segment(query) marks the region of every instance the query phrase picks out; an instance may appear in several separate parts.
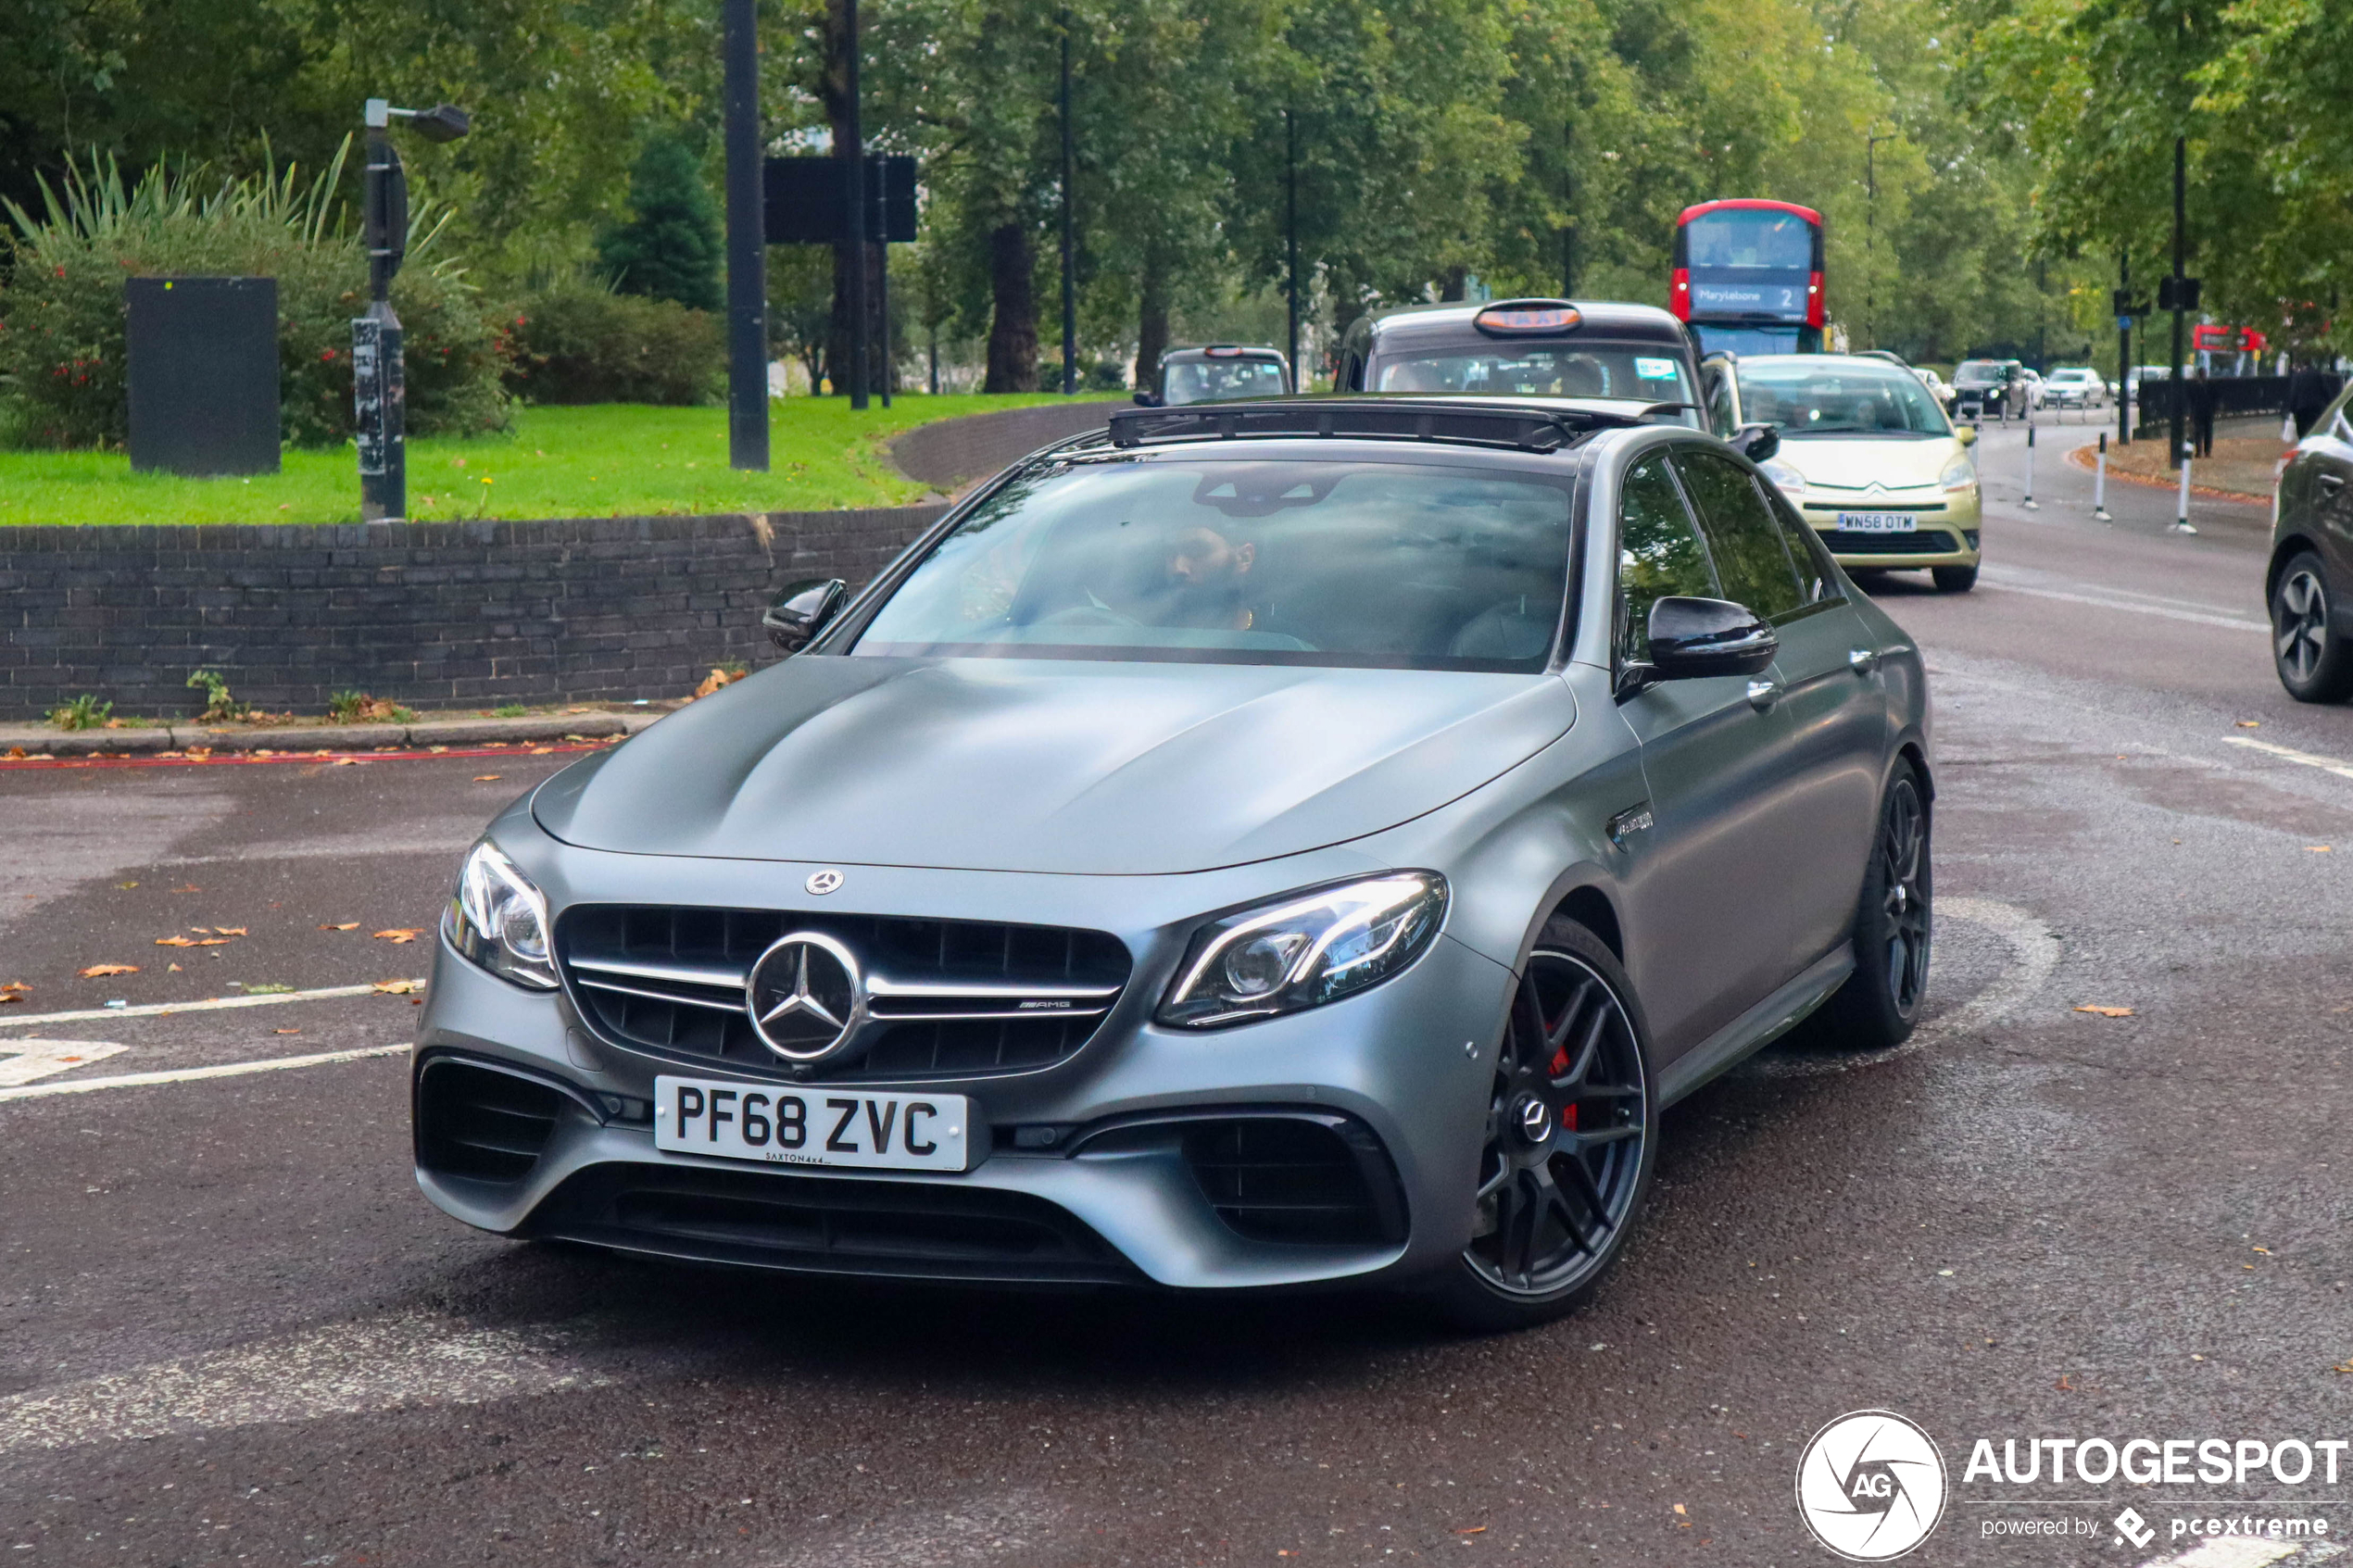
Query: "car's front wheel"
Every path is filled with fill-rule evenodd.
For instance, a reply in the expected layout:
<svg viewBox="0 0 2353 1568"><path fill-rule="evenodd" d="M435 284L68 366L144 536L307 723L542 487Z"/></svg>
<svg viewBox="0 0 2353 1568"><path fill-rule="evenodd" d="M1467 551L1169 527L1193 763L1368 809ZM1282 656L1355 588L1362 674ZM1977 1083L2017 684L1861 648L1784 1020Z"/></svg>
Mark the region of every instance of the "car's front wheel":
<svg viewBox="0 0 2353 1568"><path fill-rule="evenodd" d="M1974 588L1978 578L1979 567L1975 564L1965 566L1931 568L1931 576L1937 590L1945 593L1966 593Z"/></svg>
<svg viewBox="0 0 2353 1568"><path fill-rule="evenodd" d="M1646 1033L1629 979L1609 948L1582 925L1558 917L1546 925L1516 985L1491 1085L1475 1191L1472 1241L1434 1285L1440 1307L1456 1325L1481 1333L1535 1326L1573 1310L1591 1295L1620 1251L1647 1195L1657 1117Z"/></svg>
<svg viewBox="0 0 2353 1568"><path fill-rule="evenodd" d="M2353 693L2353 648L2347 648L2348 639L2333 626L2331 592L2320 557L2308 551L2294 556L2281 571L2271 600L2275 668L2284 689L2296 700L2312 703L2338 703Z"/></svg>

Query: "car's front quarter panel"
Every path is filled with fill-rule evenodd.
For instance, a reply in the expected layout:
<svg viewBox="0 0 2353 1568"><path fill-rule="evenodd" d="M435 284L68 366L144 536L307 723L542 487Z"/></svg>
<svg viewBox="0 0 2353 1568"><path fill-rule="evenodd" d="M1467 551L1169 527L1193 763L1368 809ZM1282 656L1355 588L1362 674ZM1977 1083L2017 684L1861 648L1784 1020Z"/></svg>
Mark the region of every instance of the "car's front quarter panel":
<svg viewBox="0 0 2353 1568"><path fill-rule="evenodd" d="M855 1172L855 1179L953 1184L1031 1194L1075 1214L1157 1285L1204 1287L1288 1285L1425 1269L1461 1250L1491 1060L1512 982L1508 966L1451 935L1460 905L1427 951L1400 974L1340 1001L1238 1027L1196 1031L1161 1026L1151 1016L1203 917L1313 885L1379 873L1392 866L1353 846L1199 874L1118 878L847 866L841 889L821 900L802 891L813 865L636 856L583 849L553 841L519 807L494 823L491 836L544 893L559 930L566 909L598 903L788 909L1040 923L1112 932L1129 948L1134 969L1118 1002L1088 1043L1066 1060L1030 1072L921 1082L920 1088L974 1097L972 1167L963 1175ZM491 1231L529 1231L534 1209L571 1174L604 1160L739 1170L767 1168L655 1151L650 1126L598 1114L599 1096L651 1100L661 1073L774 1087L786 1077L624 1048L599 1036L565 993L532 992L478 969L442 943L416 1040L419 1065L443 1052L507 1064L573 1087L577 1097L528 1178L504 1186L419 1172L425 1193L457 1217ZM1018 1150L982 1130L1039 1125L1076 1128L1223 1108L1276 1107L1339 1112L1370 1129L1393 1166L1409 1224L1404 1243L1342 1247L1246 1240L1222 1223L1167 1139L1136 1138L1078 1153ZM887 1090L910 1085L862 1079L859 1087Z"/></svg>

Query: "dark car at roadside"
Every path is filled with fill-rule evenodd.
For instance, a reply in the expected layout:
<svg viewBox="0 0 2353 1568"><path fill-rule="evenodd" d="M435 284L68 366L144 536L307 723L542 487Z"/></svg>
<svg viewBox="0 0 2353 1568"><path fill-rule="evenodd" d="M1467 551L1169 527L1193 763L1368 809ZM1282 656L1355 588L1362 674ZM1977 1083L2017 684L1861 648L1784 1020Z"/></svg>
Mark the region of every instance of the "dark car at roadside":
<svg viewBox="0 0 2353 1568"><path fill-rule="evenodd" d="M1170 350L1162 357L1153 386L1137 391L1134 401L1144 407L1179 407L1192 404L1284 395L1295 391L1290 364L1282 353L1270 347L1218 344Z"/></svg>
<svg viewBox="0 0 2353 1568"><path fill-rule="evenodd" d="M1962 420L2025 418L2032 392L2021 362L2014 360L1973 359L1962 361L1956 369L1952 383L1954 393L1953 418Z"/></svg>
<svg viewBox="0 0 2353 1568"><path fill-rule="evenodd" d="M2299 701L2334 704L2353 696L2353 387L2347 387L2318 415L2282 470L2275 490L2272 545L2265 584L2272 628L2275 669L2286 691Z"/></svg>

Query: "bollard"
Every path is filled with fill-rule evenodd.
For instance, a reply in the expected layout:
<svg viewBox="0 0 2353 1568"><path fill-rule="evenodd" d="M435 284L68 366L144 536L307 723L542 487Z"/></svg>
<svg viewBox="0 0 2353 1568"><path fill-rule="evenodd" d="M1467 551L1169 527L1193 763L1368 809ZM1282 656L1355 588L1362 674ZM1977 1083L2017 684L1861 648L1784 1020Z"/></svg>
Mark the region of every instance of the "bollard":
<svg viewBox="0 0 2353 1568"><path fill-rule="evenodd" d="M2026 414L2026 474L2023 508L2029 510L2040 509L2034 498L2033 490L2036 438L2036 426L2031 404Z"/></svg>
<svg viewBox="0 0 2353 1568"><path fill-rule="evenodd" d="M2105 521L2112 520L2105 506L2105 481L2108 444L2107 435L2104 431L2099 436L2095 468L2095 506L2094 519Z"/></svg>
<svg viewBox="0 0 2353 1568"><path fill-rule="evenodd" d="M2192 476L2193 447L2185 443L2180 450L2179 457L2181 477L2178 495L2177 516L2172 531L2184 533L2195 533L2198 531L2189 522L2188 512Z"/></svg>

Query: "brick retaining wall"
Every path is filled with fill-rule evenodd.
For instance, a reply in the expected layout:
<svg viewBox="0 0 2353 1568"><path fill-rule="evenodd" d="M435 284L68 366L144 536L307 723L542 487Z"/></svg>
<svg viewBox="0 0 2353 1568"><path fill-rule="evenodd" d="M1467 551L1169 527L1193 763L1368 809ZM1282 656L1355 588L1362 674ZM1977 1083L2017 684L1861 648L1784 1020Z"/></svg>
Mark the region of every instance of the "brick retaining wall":
<svg viewBox="0 0 2353 1568"><path fill-rule="evenodd" d="M892 462L909 476L943 493L952 492L970 480L992 474L1044 445L1107 425L1110 413L1125 404L1098 399L1031 406L956 418L917 427L893 438L888 448Z"/></svg>
<svg viewBox="0 0 2353 1568"><path fill-rule="evenodd" d="M0 528L0 721L34 720L82 692L113 701L121 715L192 715L201 702L183 684L194 669L218 669L240 698L267 709L322 712L333 691L352 689L424 708L569 698L626 700L681 696L716 662L758 660L769 651L758 618L775 590L795 579L837 575L862 584L941 513L941 505L824 512L404 524Z"/></svg>

